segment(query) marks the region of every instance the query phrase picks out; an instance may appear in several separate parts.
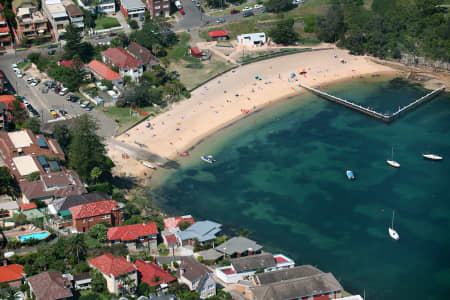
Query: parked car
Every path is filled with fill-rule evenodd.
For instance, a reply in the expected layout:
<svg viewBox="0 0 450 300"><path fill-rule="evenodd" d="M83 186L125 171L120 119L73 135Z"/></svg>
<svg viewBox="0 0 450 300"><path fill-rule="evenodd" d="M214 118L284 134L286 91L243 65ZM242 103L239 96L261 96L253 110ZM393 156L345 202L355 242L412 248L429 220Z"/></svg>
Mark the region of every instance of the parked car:
<svg viewBox="0 0 450 300"><path fill-rule="evenodd" d="M82 102L80 106L83 108L85 108L91 103L88 101L84 101L86 102Z"/></svg>
<svg viewBox="0 0 450 300"><path fill-rule="evenodd" d="M99 40L105 38L105 37L101 35L97 35L96 37L95 35L95 40Z"/></svg>
<svg viewBox="0 0 450 300"><path fill-rule="evenodd" d="M50 46L49 44L47 48L50 49L57 48L58 46L54 44L51 44Z"/></svg>
<svg viewBox="0 0 450 300"><path fill-rule="evenodd" d="M51 109L49 110L50 114L54 117L57 116L57 112L53 109Z"/></svg>
<svg viewBox="0 0 450 300"><path fill-rule="evenodd" d="M68 88L63 88L59 93L60 96L64 96L65 95L69 92Z"/></svg>
<svg viewBox="0 0 450 300"><path fill-rule="evenodd" d="M66 116L68 114L67 111L60 109L59 112L62 116Z"/></svg>
<svg viewBox="0 0 450 300"><path fill-rule="evenodd" d="M240 11L235 9L234 9L230 11L230 14L236 14L240 13Z"/></svg>
<svg viewBox="0 0 450 300"><path fill-rule="evenodd" d="M44 86L40 89L41 93L47 94L49 89L47 88L49 87Z"/></svg>
<svg viewBox="0 0 450 300"><path fill-rule="evenodd" d="M218 18L216 21L216 23L221 23L225 22L225 19L221 17L222 18Z"/></svg>
<svg viewBox="0 0 450 300"><path fill-rule="evenodd" d="M13 69L18 68L17 64L12 64L11 66Z"/></svg>
<svg viewBox="0 0 450 300"><path fill-rule="evenodd" d="M263 5L259 4L255 4L254 7L254 9L258 9L263 7Z"/></svg>
<svg viewBox="0 0 450 300"><path fill-rule="evenodd" d="M115 32L112 32L108 35L111 37L113 37L117 35Z"/></svg>
<svg viewBox="0 0 450 300"><path fill-rule="evenodd" d="M243 12L250 11L253 9L247 6L242 9Z"/></svg>
<svg viewBox="0 0 450 300"><path fill-rule="evenodd" d="M26 79L27 83L29 83L29 84L33 82L35 79L36 78L30 77Z"/></svg>
<svg viewBox="0 0 450 300"><path fill-rule="evenodd" d="M85 107L86 112L87 111L91 111L93 108L93 106L89 105Z"/></svg>
<svg viewBox="0 0 450 300"><path fill-rule="evenodd" d="M52 49L53 50L48 50L48 55L52 55L56 54L56 50Z"/></svg>
<svg viewBox="0 0 450 300"><path fill-rule="evenodd" d="M254 15L255 14L251 11L246 11L244 12L243 13L243 17L249 17Z"/></svg>
<svg viewBox="0 0 450 300"><path fill-rule="evenodd" d="M57 94L59 94L61 90L61 88L57 86L54 86L56 87L51 89Z"/></svg>
<svg viewBox="0 0 450 300"><path fill-rule="evenodd" d="M22 78L23 77L23 73L20 72L20 69L16 74L18 78Z"/></svg>
<svg viewBox="0 0 450 300"><path fill-rule="evenodd" d="M22 95L21 100L24 105L27 105L29 103L25 97L23 96Z"/></svg>
<svg viewBox="0 0 450 300"><path fill-rule="evenodd" d="M40 82L40 80L38 79L34 79L31 84L31 86L37 86Z"/></svg>
<svg viewBox="0 0 450 300"><path fill-rule="evenodd" d="M181 15L185 15L185 11L182 9L181 8L180 13Z"/></svg>

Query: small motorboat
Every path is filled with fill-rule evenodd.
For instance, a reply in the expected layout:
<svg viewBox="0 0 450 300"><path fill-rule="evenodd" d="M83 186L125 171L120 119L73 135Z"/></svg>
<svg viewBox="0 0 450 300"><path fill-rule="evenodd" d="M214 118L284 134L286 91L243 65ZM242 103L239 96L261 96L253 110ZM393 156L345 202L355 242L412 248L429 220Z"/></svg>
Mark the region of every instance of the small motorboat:
<svg viewBox="0 0 450 300"><path fill-rule="evenodd" d="M147 167L151 169L155 169L155 170L157 169L156 166L155 166L149 162L147 161L142 161L142 164Z"/></svg>
<svg viewBox="0 0 450 300"><path fill-rule="evenodd" d="M185 156L185 157L189 156L189 153L185 152L182 152L181 151L180 156Z"/></svg>
<svg viewBox="0 0 450 300"><path fill-rule="evenodd" d="M387 162L386 160L387 164L393 167L398 168L400 167L400 164L398 162L391 160L387 160Z"/></svg>
<svg viewBox="0 0 450 300"><path fill-rule="evenodd" d="M201 159L205 162L211 164L212 164L217 161L213 158L213 156L212 155L208 155L208 156L203 155L202 157L201 155Z"/></svg>
<svg viewBox="0 0 450 300"><path fill-rule="evenodd" d="M354 180L355 178L353 171L349 170L347 170L346 173L348 179L350 180Z"/></svg>
<svg viewBox="0 0 450 300"><path fill-rule="evenodd" d="M443 157L439 156L440 155L430 154L422 154L423 157L430 160L437 161L443 160Z"/></svg>

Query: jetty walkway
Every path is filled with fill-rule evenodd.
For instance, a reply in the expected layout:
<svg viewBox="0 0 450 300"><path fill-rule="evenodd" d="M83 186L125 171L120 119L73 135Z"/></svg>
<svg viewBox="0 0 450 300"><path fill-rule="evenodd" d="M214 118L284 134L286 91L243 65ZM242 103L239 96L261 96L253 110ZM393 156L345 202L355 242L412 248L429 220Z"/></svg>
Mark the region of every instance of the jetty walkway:
<svg viewBox="0 0 450 300"><path fill-rule="evenodd" d="M331 95L323 91L318 90L308 86L300 84L300 86L322 98L342 105L351 109L359 112L369 116L375 119L380 120L387 123L390 123L397 119L408 111L413 109L422 104L429 101L438 95L445 90L445 85L414 101L406 106L398 109L397 111L390 115L388 114L383 114L376 111L367 107L362 106L353 102Z"/></svg>

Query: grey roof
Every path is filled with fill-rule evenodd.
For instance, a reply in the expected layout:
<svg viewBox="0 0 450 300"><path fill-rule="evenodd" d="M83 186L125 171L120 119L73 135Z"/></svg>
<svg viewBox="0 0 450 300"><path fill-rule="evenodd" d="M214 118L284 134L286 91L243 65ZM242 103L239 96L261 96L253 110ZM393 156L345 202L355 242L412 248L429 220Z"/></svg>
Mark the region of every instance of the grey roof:
<svg viewBox="0 0 450 300"><path fill-rule="evenodd" d="M258 244L254 241L249 239L248 238L239 236L240 237L235 237L216 247L216 250L231 256L232 255L237 254L241 254L249 250L256 252L262 249L262 246Z"/></svg>
<svg viewBox="0 0 450 300"><path fill-rule="evenodd" d="M6 103L2 102L0 102L0 112L6 111L8 109L8 105L7 107Z"/></svg>
<svg viewBox="0 0 450 300"><path fill-rule="evenodd" d="M69 282L63 277L61 272L51 271L53 272L46 272L35 275L27 278L27 280L31 286L36 297L36 298L40 299L53 300L69 298L73 297L71 290L71 286Z"/></svg>
<svg viewBox="0 0 450 300"><path fill-rule="evenodd" d="M90 279L90 273L88 272L83 272L85 273L81 273L79 274L73 275L73 280L76 281L88 279Z"/></svg>
<svg viewBox="0 0 450 300"><path fill-rule="evenodd" d="M302 298L331 292L342 291L343 288L331 273L324 273L313 276L298 278L277 282L271 284L249 288L253 294L253 300L280 300Z"/></svg>
<svg viewBox="0 0 450 300"><path fill-rule="evenodd" d="M322 271L310 265L302 265L304 266L299 266L292 268L275 271L258 274L255 275L255 279L258 284L263 285L270 284L276 282L297 278L308 277L324 273Z"/></svg>
<svg viewBox="0 0 450 300"><path fill-rule="evenodd" d="M261 254L248 256L237 258L231 259L231 263L235 270L239 273L248 271L255 270L262 267L263 268L272 267L276 265L276 261L271 253L263 253Z"/></svg>
<svg viewBox="0 0 450 300"><path fill-rule="evenodd" d="M208 260L215 261L224 256L225 255L219 252L214 249L209 249L207 250L206 250L198 252L196 253L200 256L202 256L203 260Z"/></svg>
<svg viewBox="0 0 450 300"><path fill-rule="evenodd" d="M145 9L145 4L140 0L121 0L121 4L122 4L124 8L129 9L144 7Z"/></svg>
<svg viewBox="0 0 450 300"><path fill-rule="evenodd" d="M91 192L93 193L88 193L79 195L75 195L69 196L59 201L55 201L54 205L58 212L62 210L66 210L72 207L77 206L82 204L86 204L96 202L107 200L110 200L108 196L104 193L100 192Z"/></svg>
<svg viewBox="0 0 450 300"><path fill-rule="evenodd" d="M217 234L221 231L221 227L222 225L215 222L209 221L201 221L195 223L185 230L181 232L177 233L178 237L182 240L190 240L196 238L201 242L209 241L215 239Z"/></svg>
<svg viewBox="0 0 450 300"><path fill-rule="evenodd" d="M177 277L183 276L184 277L190 281L194 281L202 279L206 274L211 273L211 271L205 266L197 261L192 257L183 257L180 267L177 272ZM181 276L180 270L183 270L183 274Z"/></svg>
<svg viewBox="0 0 450 300"><path fill-rule="evenodd" d="M9 210L18 210L19 208L19 206L16 201L10 201L6 202L0 202L0 209Z"/></svg>
<svg viewBox="0 0 450 300"><path fill-rule="evenodd" d="M174 261L182 261L183 257L181 256L157 256L156 259L156 263L161 265L162 264L167 263L165 264L170 264Z"/></svg>

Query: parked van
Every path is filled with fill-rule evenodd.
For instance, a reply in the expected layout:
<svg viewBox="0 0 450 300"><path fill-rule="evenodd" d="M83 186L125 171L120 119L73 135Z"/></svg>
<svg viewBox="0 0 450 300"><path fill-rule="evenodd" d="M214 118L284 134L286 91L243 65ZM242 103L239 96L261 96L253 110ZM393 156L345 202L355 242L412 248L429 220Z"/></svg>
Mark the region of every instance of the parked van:
<svg viewBox="0 0 450 300"><path fill-rule="evenodd" d="M175 6L178 8L176 9L180 9L178 10L182 9L182 5L180 1L176 0L178 1L175 1Z"/></svg>
<svg viewBox="0 0 450 300"><path fill-rule="evenodd" d="M64 96L65 95L69 92L68 88L63 88L59 93L60 96Z"/></svg>

